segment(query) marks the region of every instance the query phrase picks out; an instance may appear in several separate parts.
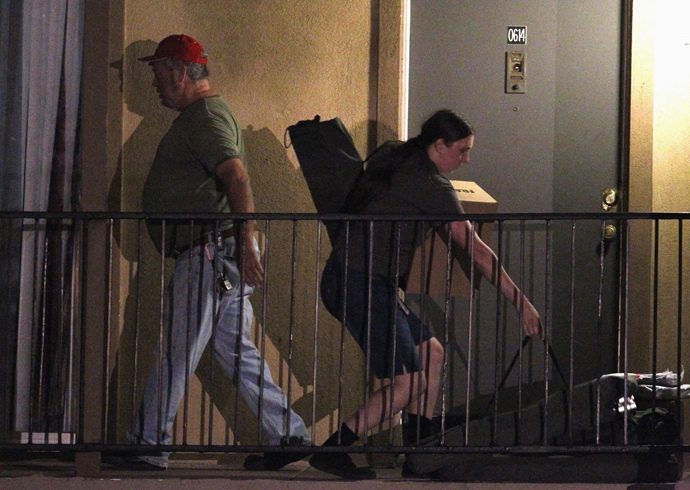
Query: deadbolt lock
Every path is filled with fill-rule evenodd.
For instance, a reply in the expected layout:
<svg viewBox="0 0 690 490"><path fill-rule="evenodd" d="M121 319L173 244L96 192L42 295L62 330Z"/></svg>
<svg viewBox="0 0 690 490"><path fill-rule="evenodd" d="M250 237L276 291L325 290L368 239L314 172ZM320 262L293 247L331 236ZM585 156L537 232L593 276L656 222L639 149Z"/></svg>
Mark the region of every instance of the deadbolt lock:
<svg viewBox="0 0 690 490"><path fill-rule="evenodd" d="M612 188L608 188L602 191L602 207L604 211L609 211L617 207L619 203L619 194L617 190Z"/></svg>

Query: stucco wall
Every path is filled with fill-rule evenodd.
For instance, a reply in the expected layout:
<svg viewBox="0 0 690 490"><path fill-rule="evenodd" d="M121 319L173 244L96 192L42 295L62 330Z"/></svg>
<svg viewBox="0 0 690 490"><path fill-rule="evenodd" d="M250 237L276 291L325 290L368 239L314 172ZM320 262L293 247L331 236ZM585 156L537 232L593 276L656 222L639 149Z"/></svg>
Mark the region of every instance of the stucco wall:
<svg viewBox="0 0 690 490"><path fill-rule="evenodd" d="M349 0L345 2L305 2L300 0L215 2L208 0L189 2L167 0L147 2L125 1L121 14L109 19L113 30L122 29L122 63L113 58L113 68L121 68L123 102L121 154L110 189L109 206L111 210L139 211L143 184L158 142L177 113L161 107L152 84L150 68L135 58L152 53L158 41L171 33L186 33L200 41L210 57L211 86L227 99L243 127L249 169L258 212L314 212L313 205L292 149L284 148L284 132L290 124L319 115L325 119L340 117L352 133L360 153L366 154L376 142L375 126L378 83L378 3L370 0ZM297 225L296 289L291 289L293 225L290 221L271 224L268 246L270 280L265 308L261 292L255 293L252 300L257 318L254 337L260 345L264 317L266 358L275 379L290 393L293 406L311 428L313 410L318 442L334 429L337 422L340 328L321 306L317 336L314 332L316 300L314 287L317 274L316 222ZM117 436L123 435L131 420L132 392L139 398L148 369L152 363L160 305L160 259L146 235L143 240L142 256L138 256L136 223L124 226L118 243L125 255L120 265L121 327L117 348ZM236 392L216 366L212 375L210 356L205 356L192 383L186 444L208 443L209 401L213 401L214 444L226 444L226 429L246 444L256 443L256 424L241 401L236 414L234 399ZM364 394L362 353L346 336L343 416L350 415ZM139 335L137 386L133 385L134 340ZM184 410L179 410L176 442L181 444ZM141 279L143 302L135 303L136 284ZM330 249L325 240L321 252L324 261ZM214 400L209 400L211 375L214 380ZM319 356L314 360L314 340L318 341ZM137 309L140 319L138 334L135 323ZM258 224L265 236L265 223ZM314 383L314 365L319 366ZM166 276L172 263L166 262ZM288 355L293 359L288 371Z"/></svg>
<svg viewBox="0 0 690 490"><path fill-rule="evenodd" d="M690 168L688 159L690 140L687 129L690 124L690 105L687 94L690 89L690 80L686 61L690 56L690 41L684 21L690 13L690 5L682 0L659 2L639 0L634 5L630 164L630 212L686 212L690 207L690 197L687 192L690 182ZM687 272L689 238L686 224L682 233L683 249L679 250L681 231L677 220L664 220L659 223L658 235L649 223L634 222L631 231L631 267L629 300L631 336L630 370L652 370L654 340L658 341L657 370L676 369L678 356L678 328L687 333L687 322L683 315L679 324L678 308L680 304L683 312L688 311L687 286L690 277ZM682 267L685 293L681 296L678 287L678 270ZM658 263L653 255L658 236ZM686 353L680 357L683 364L688 364L688 357ZM687 345L688 337L684 332L681 345Z"/></svg>
<svg viewBox="0 0 690 490"><path fill-rule="evenodd" d="M653 208L654 212L685 212L690 210L690 134L687 130L690 126L690 66L690 36L686 21L690 16L690 4L682 0L655 2L654 113L654 128L653 159L654 163ZM684 333L688 331L688 322L684 319L679 325L678 316L678 300L682 301L683 311L688 311L687 290L690 279L687 267L690 249L690 239L687 222L682 233L683 248L679 250L681 231L677 221L663 222L660 227L659 292L659 341L666 347L660 351L659 368L664 369L668 367L675 370L678 343L677 330L680 325ZM682 267L686 294L680 297L678 287L679 267ZM690 359L686 353L681 359L687 366ZM685 333L682 345L686 345L690 337Z"/></svg>
<svg viewBox="0 0 690 490"><path fill-rule="evenodd" d="M631 75L631 113L629 189L628 208L630 212L639 212L650 211L653 183L653 150L654 88L653 66L654 56L654 34L651 28L653 16L653 3L644 1L635 4L633 15L633 34L632 45L633 53ZM646 370L648 365L649 351L649 326L651 322L651 298L649 290L651 278L651 249L650 234L652 227L649 223L636 221L631 224L630 235L630 245L632 256L630 262L630 297L636 299L629 303L629 328L633 346L630 353L630 366L635 370Z"/></svg>

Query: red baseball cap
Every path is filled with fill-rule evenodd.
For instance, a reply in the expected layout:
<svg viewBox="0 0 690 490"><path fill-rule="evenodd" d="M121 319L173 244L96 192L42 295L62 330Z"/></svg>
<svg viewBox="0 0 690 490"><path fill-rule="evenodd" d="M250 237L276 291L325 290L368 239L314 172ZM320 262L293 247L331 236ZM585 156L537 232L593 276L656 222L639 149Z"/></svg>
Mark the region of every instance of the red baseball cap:
<svg viewBox="0 0 690 490"><path fill-rule="evenodd" d="M153 62L168 59L204 64L208 63L208 57L200 43L188 35L181 34L168 36L159 43L153 55L138 59L144 62Z"/></svg>

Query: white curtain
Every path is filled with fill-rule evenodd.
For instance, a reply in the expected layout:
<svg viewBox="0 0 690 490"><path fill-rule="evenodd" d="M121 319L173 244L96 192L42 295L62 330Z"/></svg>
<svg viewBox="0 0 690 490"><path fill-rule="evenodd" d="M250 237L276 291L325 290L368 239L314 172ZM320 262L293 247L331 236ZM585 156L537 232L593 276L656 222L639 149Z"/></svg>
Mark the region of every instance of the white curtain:
<svg viewBox="0 0 690 490"><path fill-rule="evenodd" d="M21 83L22 101L21 122L15 119L11 124L22 124L25 129L23 164L23 211L47 211L51 190L61 192L62 211L70 211L73 191L72 187L79 105L81 72L83 0L25 0L22 4L21 61ZM41 294L43 281L45 230L44 225L25 221L22 244L17 346L17 389L15 430L26 431L30 429L30 395L35 396L36 387L31 388L32 333L41 322ZM60 133L64 143L64 171L60 172L62 182L57 185L51 183L57 123L65 128ZM60 385L64 390L65 410L69 411L71 377ZM62 80L64 116L57 118Z"/></svg>

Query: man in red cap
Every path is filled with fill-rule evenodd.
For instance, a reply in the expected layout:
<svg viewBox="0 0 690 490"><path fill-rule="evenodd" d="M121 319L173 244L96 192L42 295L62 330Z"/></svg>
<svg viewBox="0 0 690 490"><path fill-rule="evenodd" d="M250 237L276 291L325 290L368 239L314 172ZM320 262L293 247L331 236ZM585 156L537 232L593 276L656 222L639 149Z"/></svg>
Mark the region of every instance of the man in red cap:
<svg viewBox="0 0 690 490"><path fill-rule="evenodd" d="M262 284L264 271L260 259L252 220L183 220L147 221L149 234L160 252L176 259L175 269L165 297L164 332L162 354L150 372L139 413L126 436L134 443L149 445L170 444L172 426L190 374L194 371L213 333L214 356L260 421L264 435L270 445L309 445L311 441L303 420L288 407L285 394L273 381L269 370L250 338L253 312L249 298L255 287ZM161 40L154 54L140 59L150 64L154 74L153 83L164 105L180 113L160 143L143 191L143 211L149 213L177 213L232 214L251 213L255 210L245 159L241 128L228 104L209 85L208 55L196 40L186 35L173 35ZM253 469L278 469L307 455L298 451L282 451L248 458L244 466ZM167 469L169 452L126 457L131 466L149 469Z"/></svg>

